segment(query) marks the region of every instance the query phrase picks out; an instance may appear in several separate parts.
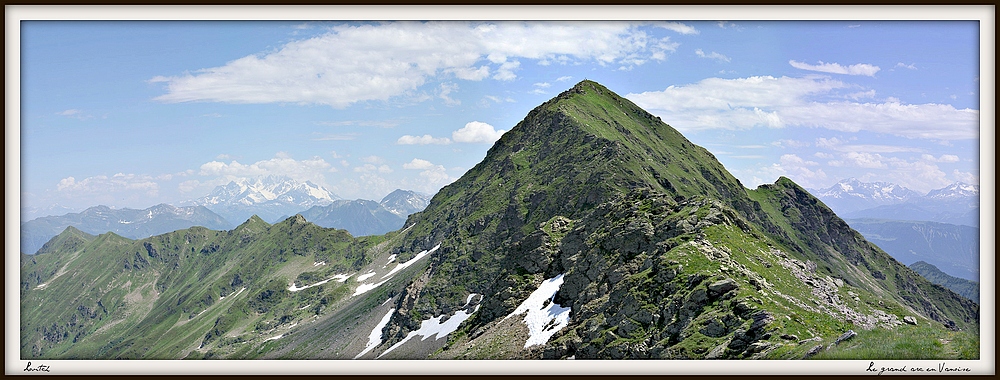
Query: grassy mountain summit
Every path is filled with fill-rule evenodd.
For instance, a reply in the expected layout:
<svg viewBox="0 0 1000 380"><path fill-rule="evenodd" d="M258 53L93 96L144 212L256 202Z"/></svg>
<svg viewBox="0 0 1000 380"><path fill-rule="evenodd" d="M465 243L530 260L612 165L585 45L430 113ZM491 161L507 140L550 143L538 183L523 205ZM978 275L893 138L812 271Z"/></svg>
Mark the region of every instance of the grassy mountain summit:
<svg viewBox="0 0 1000 380"><path fill-rule="evenodd" d="M382 236L355 238L341 230L318 228L297 215L272 226L255 217L230 232L194 228L136 241L113 236L65 237L22 264L22 356L46 358L492 358L803 358L971 358L978 357L979 306L921 277L866 241L818 200L786 177L752 191L743 187L708 151L691 143L670 126L594 81L584 81L533 110L490 149L483 161L434 196L424 211L410 215L402 230Z"/></svg>

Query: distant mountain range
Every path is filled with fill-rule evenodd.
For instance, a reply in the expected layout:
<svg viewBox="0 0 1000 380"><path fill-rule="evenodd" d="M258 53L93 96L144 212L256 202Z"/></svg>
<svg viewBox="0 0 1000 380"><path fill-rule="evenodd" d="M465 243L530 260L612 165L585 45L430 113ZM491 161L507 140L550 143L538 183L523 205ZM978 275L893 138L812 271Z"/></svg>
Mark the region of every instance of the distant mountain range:
<svg viewBox="0 0 1000 380"><path fill-rule="evenodd" d="M884 182L862 182L854 178L850 178L841 181L827 189L809 190L840 216L846 219L874 218L885 219L927 221L979 227L979 186L962 183L955 183L944 188L933 190L925 195L895 184Z"/></svg>
<svg viewBox="0 0 1000 380"><path fill-rule="evenodd" d="M379 202L367 200L340 200L325 206L315 206L301 213L307 220L321 227L345 229L355 236L379 235L402 228L408 216L425 208L430 200L430 196L406 190L396 190L385 197Z"/></svg>
<svg viewBox="0 0 1000 380"><path fill-rule="evenodd" d="M185 205L197 205L204 206L231 222L238 224L255 215L270 223L274 223L311 207L328 205L341 198L322 186L308 182L298 182L286 176L263 176L254 178L233 180L226 185L217 187L207 196L181 203Z"/></svg>
<svg viewBox="0 0 1000 380"><path fill-rule="evenodd" d="M974 281L980 281L980 230L974 227L923 221L909 221L878 219L847 219L846 221L851 227L859 232L869 241L877 245L906 266L919 261L924 261L934 265L950 275Z"/></svg>
<svg viewBox="0 0 1000 380"><path fill-rule="evenodd" d="M407 190L396 190L377 202L369 200L342 200L324 187L308 182L298 182L287 177L268 176L235 181L216 187L208 196L181 203L189 205L180 207L163 204L141 210L125 208L116 209L105 206L96 206L79 213L43 217L30 220L21 224L21 253L33 254L44 244L70 226L91 234L102 234L110 231L127 238L138 239L196 226L200 226L215 230L229 230L256 215L265 220L277 222L300 213L310 221L322 227L344 229L355 236L383 234L401 228L409 215L425 209L431 196Z"/></svg>
<svg viewBox="0 0 1000 380"><path fill-rule="evenodd" d="M148 237L194 226L201 226L218 230L227 229L234 226L217 214L202 206L177 207L165 204L160 204L142 210L126 208L116 209L105 206L93 206L79 213L71 213L60 216L48 216L34 219L21 224L21 252L33 254L44 244L70 226L91 234L113 232L124 237L135 239Z"/></svg>

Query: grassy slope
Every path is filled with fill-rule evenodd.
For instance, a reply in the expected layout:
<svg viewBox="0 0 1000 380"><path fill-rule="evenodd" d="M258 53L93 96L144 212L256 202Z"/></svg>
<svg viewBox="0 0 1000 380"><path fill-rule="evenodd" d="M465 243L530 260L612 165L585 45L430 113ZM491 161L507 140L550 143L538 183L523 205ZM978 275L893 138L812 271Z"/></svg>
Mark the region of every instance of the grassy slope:
<svg viewBox="0 0 1000 380"><path fill-rule="evenodd" d="M278 328L313 316L346 295L346 286L335 282L292 293L286 288L293 281L302 286L342 273L355 271L370 260L365 252L387 237L352 238L346 231L321 228L294 217L272 226L255 217L231 231L220 232L194 228L135 241L110 234L100 235L84 246L70 245L38 254L22 266L22 278L29 279L22 297L22 356L28 357L93 358L151 358L174 359L188 355L204 344L209 347L248 341L259 341ZM55 267L66 267L65 274L41 289L34 283L44 279ZM74 294L70 297L51 297L50 294ZM317 261L328 265L315 266Z"/></svg>

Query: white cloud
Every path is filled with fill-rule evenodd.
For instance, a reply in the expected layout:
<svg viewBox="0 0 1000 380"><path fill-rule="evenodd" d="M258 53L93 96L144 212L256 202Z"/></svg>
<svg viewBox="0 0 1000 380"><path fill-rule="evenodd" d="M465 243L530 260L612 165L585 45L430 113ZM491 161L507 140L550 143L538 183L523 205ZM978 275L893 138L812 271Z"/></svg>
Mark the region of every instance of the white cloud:
<svg viewBox="0 0 1000 380"><path fill-rule="evenodd" d="M940 140L974 139L979 137L979 110L956 109L950 105L936 104L904 104L893 98L881 103L863 103L843 101L836 92L853 86L837 80L815 76L801 78L758 76L737 79L708 78L693 84L669 87L664 90L632 94L625 96L641 107L663 117L665 121L684 132L711 129L747 129L757 127L779 128L788 126L817 127L846 132L869 131L906 137Z"/></svg>
<svg viewBox="0 0 1000 380"><path fill-rule="evenodd" d="M894 67L899 68L904 68L912 70L917 70L917 67L913 64L905 64L901 62L900 62Z"/></svg>
<svg viewBox="0 0 1000 380"><path fill-rule="evenodd" d="M868 168L872 169L877 168L884 168L888 166L883 161L884 157L877 153L857 152L851 152L841 154L841 160L833 161L828 162L828 165L836 167L849 167Z"/></svg>
<svg viewBox="0 0 1000 380"><path fill-rule="evenodd" d="M386 165L379 165L377 166L373 164L368 163L361 166L354 167L354 172L367 173L377 172L384 174L392 173L394 171Z"/></svg>
<svg viewBox="0 0 1000 380"><path fill-rule="evenodd" d="M151 196L158 196L159 186L152 176L133 174L118 173L110 177L103 175L89 177L82 180L78 181L72 176L61 179L57 185L57 190L63 192L99 193L104 192L111 193L127 191L141 191L146 193Z"/></svg>
<svg viewBox="0 0 1000 380"><path fill-rule="evenodd" d="M455 142L470 143L492 143L499 139L507 130L495 130L492 125L486 123L475 121L473 121L468 123L462 128L453 132L452 134L452 138Z"/></svg>
<svg viewBox="0 0 1000 380"><path fill-rule="evenodd" d="M420 180L415 182L408 180L403 182L413 188L428 193L434 193L443 186L455 181L457 177L450 176L443 165L436 165L426 160L415 158L403 165L404 169L413 170L422 170L419 174Z"/></svg>
<svg viewBox="0 0 1000 380"><path fill-rule="evenodd" d="M488 77L490 72L489 66L484 65L477 68L465 67L454 68L445 70L454 74L456 78L465 80L476 81L480 81Z"/></svg>
<svg viewBox="0 0 1000 380"><path fill-rule="evenodd" d="M849 98L853 100L857 100L865 98L874 98L876 94L875 90L867 90L869 91L858 92L846 95L848 99Z"/></svg>
<svg viewBox="0 0 1000 380"><path fill-rule="evenodd" d="M411 162L403 164L404 169L417 170L425 170L433 168L435 166L431 162L423 159L414 158Z"/></svg>
<svg viewBox="0 0 1000 380"><path fill-rule="evenodd" d="M705 58L711 59L715 59L724 62L729 62L732 60L726 56L716 52L712 52L707 54L701 49L696 49L695 53L700 57Z"/></svg>
<svg viewBox="0 0 1000 380"><path fill-rule="evenodd" d="M189 193L198 188L201 183L197 180L189 180L181 182L178 186L178 188L181 193Z"/></svg>
<svg viewBox="0 0 1000 380"><path fill-rule="evenodd" d="M546 64L565 64L593 62L603 65L640 65L650 59L661 60L678 46L667 37L657 38L646 31L651 27L663 28L684 34L696 34L697 30L687 25L674 22L642 23L619 22L392 22L334 26L326 34L290 42L271 51L235 59L222 66L193 70L182 75L153 77L148 82L165 84L166 93L155 99L165 102L205 101L235 103L282 103L321 104L341 108L363 101L380 101L415 92L428 81L437 79L482 80L492 75L494 79L506 81L515 79L521 61L528 60Z"/></svg>
<svg viewBox="0 0 1000 380"><path fill-rule="evenodd" d="M246 178L267 175L284 175L299 181L311 181L318 184L325 184L325 176L333 167L326 161L318 156L302 160L297 160L280 151L273 159L258 161L251 164L243 164L235 160L228 163L217 161L211 161L200 166L198 175L215 178L213 180L203 181L201 185L210 186L221 185L238 178Z"/></svg>
<svg viewBox="0 0 1000 380"><path fill-rule="evenodd" d="M699 31L693 27L682 23L676 22L660 22L658 23L653 23L650 25L656 26L676 32L682 34L699 34Z"/></svg>
<svg viewBox="0 0 1000 380"><path fill-rule="evenodd" d="M561 82L568 81L572 79L574 77L570 76L562 76L558 78L557 77L556 81Z"/></svg>
<svg viewBox="0 0 1000 380"><path fill-rule="evenodd" d="M957 181L969 184L973 184L978 185L980 184L980 180L979 176L969 172L963 172L957 169L953 170L953 174Z"/></svg>
<svg viewBox="0 0 1000 380"><path fill-rule="evenodd" d="M480 101L480 105L487 107L493 103L512 103L516 102L512 97L508 97L501 98L497 96L487 95Z"/></svg>
<svg viewBox="0 0 1000 380"><path fill-rule="evenodd" d="M442 83L439 87L438 97L444 100L445 104L449 106L453 106L460 105L461 101L450 97L449 95L454 91L458 90L458 85L454 83Z"/></svg>
<svg viewBox="0 0 1000 380"><path fill-rule="evenodd" d="M349 126L367 127L390 128L396 127L400 124L399 120L343 120L345 121L327 122L329 121L320 122L316 122L317 125L340 127Z"/></svg>
<svg viewBox="0 0 1000 380"><path fill-rule="evenodd" d="M383 158L376 155L371 155L362 158L362 161L368 163L379 164L384 162Z"/></svg>
<svg viewBox="0 0 1000 380"><path fill-rule="evenodd" d="M790 178L798 184L805 187L817 187L817 184L824 183L828 176L823 170L818 168L815 169L809 168L820 165L813 161L807 161L794 154L786 154L779 157L779 162L768 165L750 169L734 170L734 174L744 178L749 178L749 186L754 186L766 183L771 183L780 176L784 176Z"/></svg>
<svg viewBox="0 0 1000 380"><path fill-rule="evenodd" d="M832 154L827 153L823 152L815 152L814 155L815 157L823 159L831 159L836 157Z"/></svg>
<svg viewBox="0 0 1000 380"><path fill-rule="evenodd" d="M936 158L932 155L928 154L922 154L921 159L929 162L952 163L959 162L960 160L958 156L945 154L940 156Z"/></svg>
<svg viewBox="0 0 1000 380"><path fill-rule="evenodd" d="M816 65L812 65L794 60L790 60L789 63L793 67L804 70L814 71L837 74L873 76L881 69L877 66L863 63L845 66L835 63L825 63L821 61Z"/></svg>
<svg viewBox="0 0 1000 380"><path fill-rule="evenodd" d="M92 176L79 180L72 176L61 179L56 185L56 189L59 196L72 199L73 203L86 207L100 204L138 208L144 208L163 201L158 199L161 187L159 182L165 179L143 174L118 173L111 176L103 175Z"/></svg>
<svg viewBox="0 0 1000 380"><path fill-rule="evenodd" d="M807 147L811 145L809 142L787 139L781 139L771 143L771 145L781 147L785 147L798 148Z"/></svg>
<svg viewBox="0 0 1000 380"><path fill-rule="evenodd" d="M430 135L417 136L405 135L397 139L397 144L402 145L430 145L428 144L446 145L451 143L451 140L447 138L436 138Z"/></svg>
<svg viewBox="0 0 1000 380"><path fill-rule="evenodd" d="M79 109L68 109L63 111L55 113L58 115L81 120L84 120L93 118L93 115L85 114Z"/></svg>
<svg viewBox="0 0 1000 380"><path fill-rule="evenodd" d="M547 82L541 82L539 83L534 83L533 85L536 87L543 88L547 88L551 87L551 84Z"/></svg>

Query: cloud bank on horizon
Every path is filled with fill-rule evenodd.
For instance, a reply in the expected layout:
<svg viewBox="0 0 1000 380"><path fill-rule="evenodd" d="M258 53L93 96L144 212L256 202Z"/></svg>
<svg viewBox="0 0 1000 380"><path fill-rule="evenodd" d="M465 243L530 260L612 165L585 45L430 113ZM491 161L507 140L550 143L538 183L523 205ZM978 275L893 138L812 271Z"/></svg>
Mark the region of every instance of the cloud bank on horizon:
<svg viewBox="0 0 1000 380"><path fill-rule="evenodd" d="M99 204L137 208L195 198L237 178L278 174L323 185L345 198L378 199L398 187L432 193L456 179L483 157L487 149L534 107L585 78L598 81L656 115L717 156L747 187L770 182L784 174L807 188L827 187L846 177L893 182L924 193L957 181L979 184L979 83L978 24L971 22L446 22L350 23L230 22L146 23L140 22L22 23L22 205L41 208L56 204L78 208Z"/></svg>

